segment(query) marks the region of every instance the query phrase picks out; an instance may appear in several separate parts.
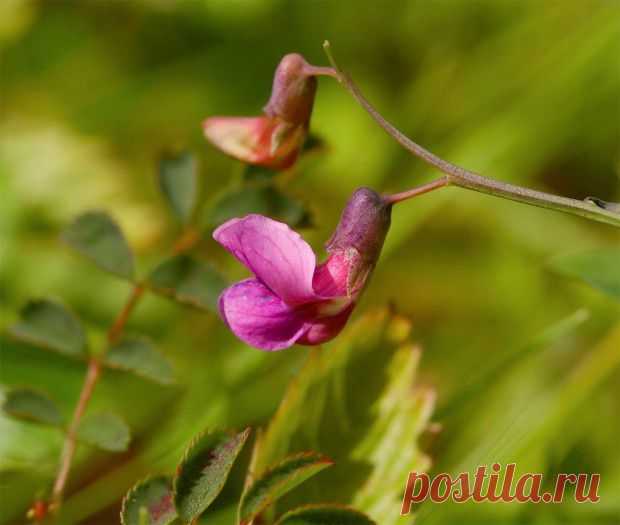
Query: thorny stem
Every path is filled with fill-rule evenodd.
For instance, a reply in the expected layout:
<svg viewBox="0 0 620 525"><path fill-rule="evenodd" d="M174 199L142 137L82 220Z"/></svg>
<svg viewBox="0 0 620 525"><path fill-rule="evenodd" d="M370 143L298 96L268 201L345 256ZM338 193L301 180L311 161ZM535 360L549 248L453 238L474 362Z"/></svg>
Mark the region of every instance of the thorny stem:
<svg viewBox="0 0 620 525"><path fill-rule="evenodd" d="M381 127L400 144L411 153L438 169L447 175L448 184L535 206L556 210L620 227L620 213L599 199L589 198L582 201L559 196L514 185L497 181L480 175L453 164L438 157L410 139L383 118L364 96L349 76L339 68L332 54L329 42L325 41L323 45L326 54L336 74L338 80Z"/></svg>

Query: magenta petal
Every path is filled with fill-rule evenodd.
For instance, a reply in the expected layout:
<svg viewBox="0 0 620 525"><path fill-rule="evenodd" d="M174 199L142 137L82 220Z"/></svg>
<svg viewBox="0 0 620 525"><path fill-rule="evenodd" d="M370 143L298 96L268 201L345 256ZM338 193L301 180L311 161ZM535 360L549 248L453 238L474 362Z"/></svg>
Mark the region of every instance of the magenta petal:
<svg viewBox="0 0 620 525"><path fill-rule="evenodd" d="M325 298L342 296L346 296L348 292L348 282L351 263L345 252L339 252L331 256L323 263L317 266L313 278L313 288L315 293Z"/></svg>
<svg viewBox="0 0 620 525"><path fill-rule="evenodd" d="M320 318L307 322L307 330L296 342L303 345L316 345L321 344L330 340L337 336L342 330L346 324L352 312L355 305L353 303L340 313L333 316Z"/></svg>
<svg viewBox="0 0 620 525"><path fill-rule="evenodd" d="M316 258L310 246L294 231L285 224L254 213L241 219L232 219L215 230L213 237L253 272L255 276L285 302L292 305L310 302L317 298L312 286L313 276L316 264Z"/></svg>
<svg viewBox="0 0 620 525"><path fill-rule="evenodd" d="M260 349L269 351L280 350L291 346L304 334L307 329L305 318L285 303L268 288L256 279L247 279L224 290L219 300L219 310L224 320L237 337L250 345Z"/></svg>

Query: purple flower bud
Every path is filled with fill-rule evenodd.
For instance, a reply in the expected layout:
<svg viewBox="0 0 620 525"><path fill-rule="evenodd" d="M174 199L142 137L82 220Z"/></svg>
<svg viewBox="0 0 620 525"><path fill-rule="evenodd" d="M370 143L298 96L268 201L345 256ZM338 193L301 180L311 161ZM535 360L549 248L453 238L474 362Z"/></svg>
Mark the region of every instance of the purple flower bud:
<svg viewBox="0 0 620 525"><path fill-rule="evenodd" d="M356 265L357 271L350 273L351 286L355 285L355 280L361 278L365 279L375 266L378 259L391 223L391 204L387 203L383 197L369 188L362 187L354 192L343 211L338 225L334 233L326 245L326 250L331 254L342 252L349 253L353 250L359 255L359 261Z"/></svg>
<svg viewBox="0 0 620 525"><path fill-rule="evenodd" d="M290 167L296 160L307 135L317 86L316 74L331 74L330 68L320 68L309 65L301 55L293 53L283 57L275 72L271 97L264 109L264 117L212 117L204 120L203 127L206 138L225 153L244 162L280 170Z"/></svg>
<svg viewBox="0 0 620 525"><path fill-rule="evenodd" d="M344 327L377 261L390 224L390 205L371 189L363 188L354 193L343 213L339 224L327 247L330 256L319 266L311 248L299 235L284 224L260 215L249 215L243 218L232 219L216 229L213 236L255 275L224 290L219 300L219 310L226 323L239 338L252 346L265 350L279 350L297 344L316 345L334 338Z"/></svg>
<svg viewBox="0 0 620 525"><path fill-rule="evenodd" d="M275 72L271 97L263 112L270 117L277 117L291 124L308 126L313 106L317 85L317 80L309 71L310 66L300 54L292 53L284 56Z"/></svg>

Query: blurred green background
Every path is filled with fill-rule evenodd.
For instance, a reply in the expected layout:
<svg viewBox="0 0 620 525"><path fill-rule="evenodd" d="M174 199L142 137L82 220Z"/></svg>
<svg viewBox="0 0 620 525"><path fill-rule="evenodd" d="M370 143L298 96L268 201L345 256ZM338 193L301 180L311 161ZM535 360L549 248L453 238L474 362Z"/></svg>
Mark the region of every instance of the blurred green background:
<svg viewBox="0 0 620 525"><path fill-rule="evenodd" d="M0 296L3 328L12 322L28 297L60 297L86 321L95 347L128 294L128 285L95 269L58 243L58 234L78 211L105 208L121 224L145 271L167 251L177 232L155 183L157 160L166 150L189 149L199 157L204 199L208 203L239 183L242 167L205 144L200 123L207 115L257 115L269 96L273 71L281 56L295 50L317 65L326 63L320 44L328 38L339 61L388 120L440 156L488 176L576 198L595 197L620 201L620 3L614 0L444 0L422 1L148 0L49 1L3 0L0 6L0 229ZM618 523L620 519L620 372L620 306L612 297L553 271L548 261L563 254L620 245L620 232L609 226L451 188L397 206L384 254L355 317L386 304L413 320L413 339L424 348L416 382L437 392L435 426L423 436L422 448L432 459L432 472L473 470L478 464L517 461L520 469L552 476L560 472L601 472L601 502L593 505L490 505L422 504L417 523ZM148 295L130 320L129 331L150 335L174 364L180 384L165 389L119 373L105 374L92 405L117 408L135 429L132 451L119 457L80 448L67 502L68 522L115 523L121 494L144 474L170 469L192 435L207 425L262 425L271 417L287 385L308 355L305 347L267 355L238 343L216 317ZM382 191L400 191L430 179L435 173L391 141L333 79L321 79L311 128L328 146L277 183L310 210L312 226L302 232L319 253L351 191L363 184ZM53 479L61 440L54 431L0 417L0 523L20 523L33 496ZM31 384L46 390L70 414L81 385L83 366L2 338L0 382L6 387ZM210 239L207 228L199 251L232 279L244 275L239 265ZM232 492L207 523L232 523L226 504L234 500ZM375 517L380 524L407 522L396 503L388 516Z"/></svg>

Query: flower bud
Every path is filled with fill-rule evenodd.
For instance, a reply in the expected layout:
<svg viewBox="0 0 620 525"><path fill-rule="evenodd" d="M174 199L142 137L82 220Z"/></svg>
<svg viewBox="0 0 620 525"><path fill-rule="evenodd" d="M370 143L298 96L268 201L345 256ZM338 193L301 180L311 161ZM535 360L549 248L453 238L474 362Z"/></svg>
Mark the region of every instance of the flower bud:
<svg viewBox="0 0 620 525"><path fill-rule="evenodd" d="M317 345L333 339L345 326L362 292L377 261L390 224L391 204L369 188L360 188L353 194L327 247L330 256L318 266L312 249L300 236L286 225L263 216L253 214L245 217L232 219L215 230L213 237L252 271L255 276L236 283L224 290L219 300L219 308L222 318L238 337L252 346L271 351L290 347L294 344Z"/></svg>
<svg viewBox="0 0 620 525"><path fill-rule="evenodd" d="M350 198L341 215L340 220L331 238L326 244L327 251L331 253L337 251L355 248L365 260L377 261L391 223L391 204L386 202L384 198L370 188L363 187L356 190Z"/></svg>
<svg viewBox="0 0 620 525"><path fill-rule="evenodd" d="M317 86L316 74L330 74L326 69L309 65L301 55L293 53L283 57L276 70L274 77L271 97L264 109L264 115L257 117L210 117L203 122L204 136L213 144L225 153L244 162L277 170L287 169L295 163L307 135Z"/></svg>
<svg viewBox="0 0 620 525"><path fill-rule="evenodd" d="M315 77L308 73L309 65L301 55L296 53L292 53L284 56L277 68L274 77L271 97L264 109L264 113L270 117L277 117L291 124L307 126L310 119L317 87L317 81Z"/></svg>

